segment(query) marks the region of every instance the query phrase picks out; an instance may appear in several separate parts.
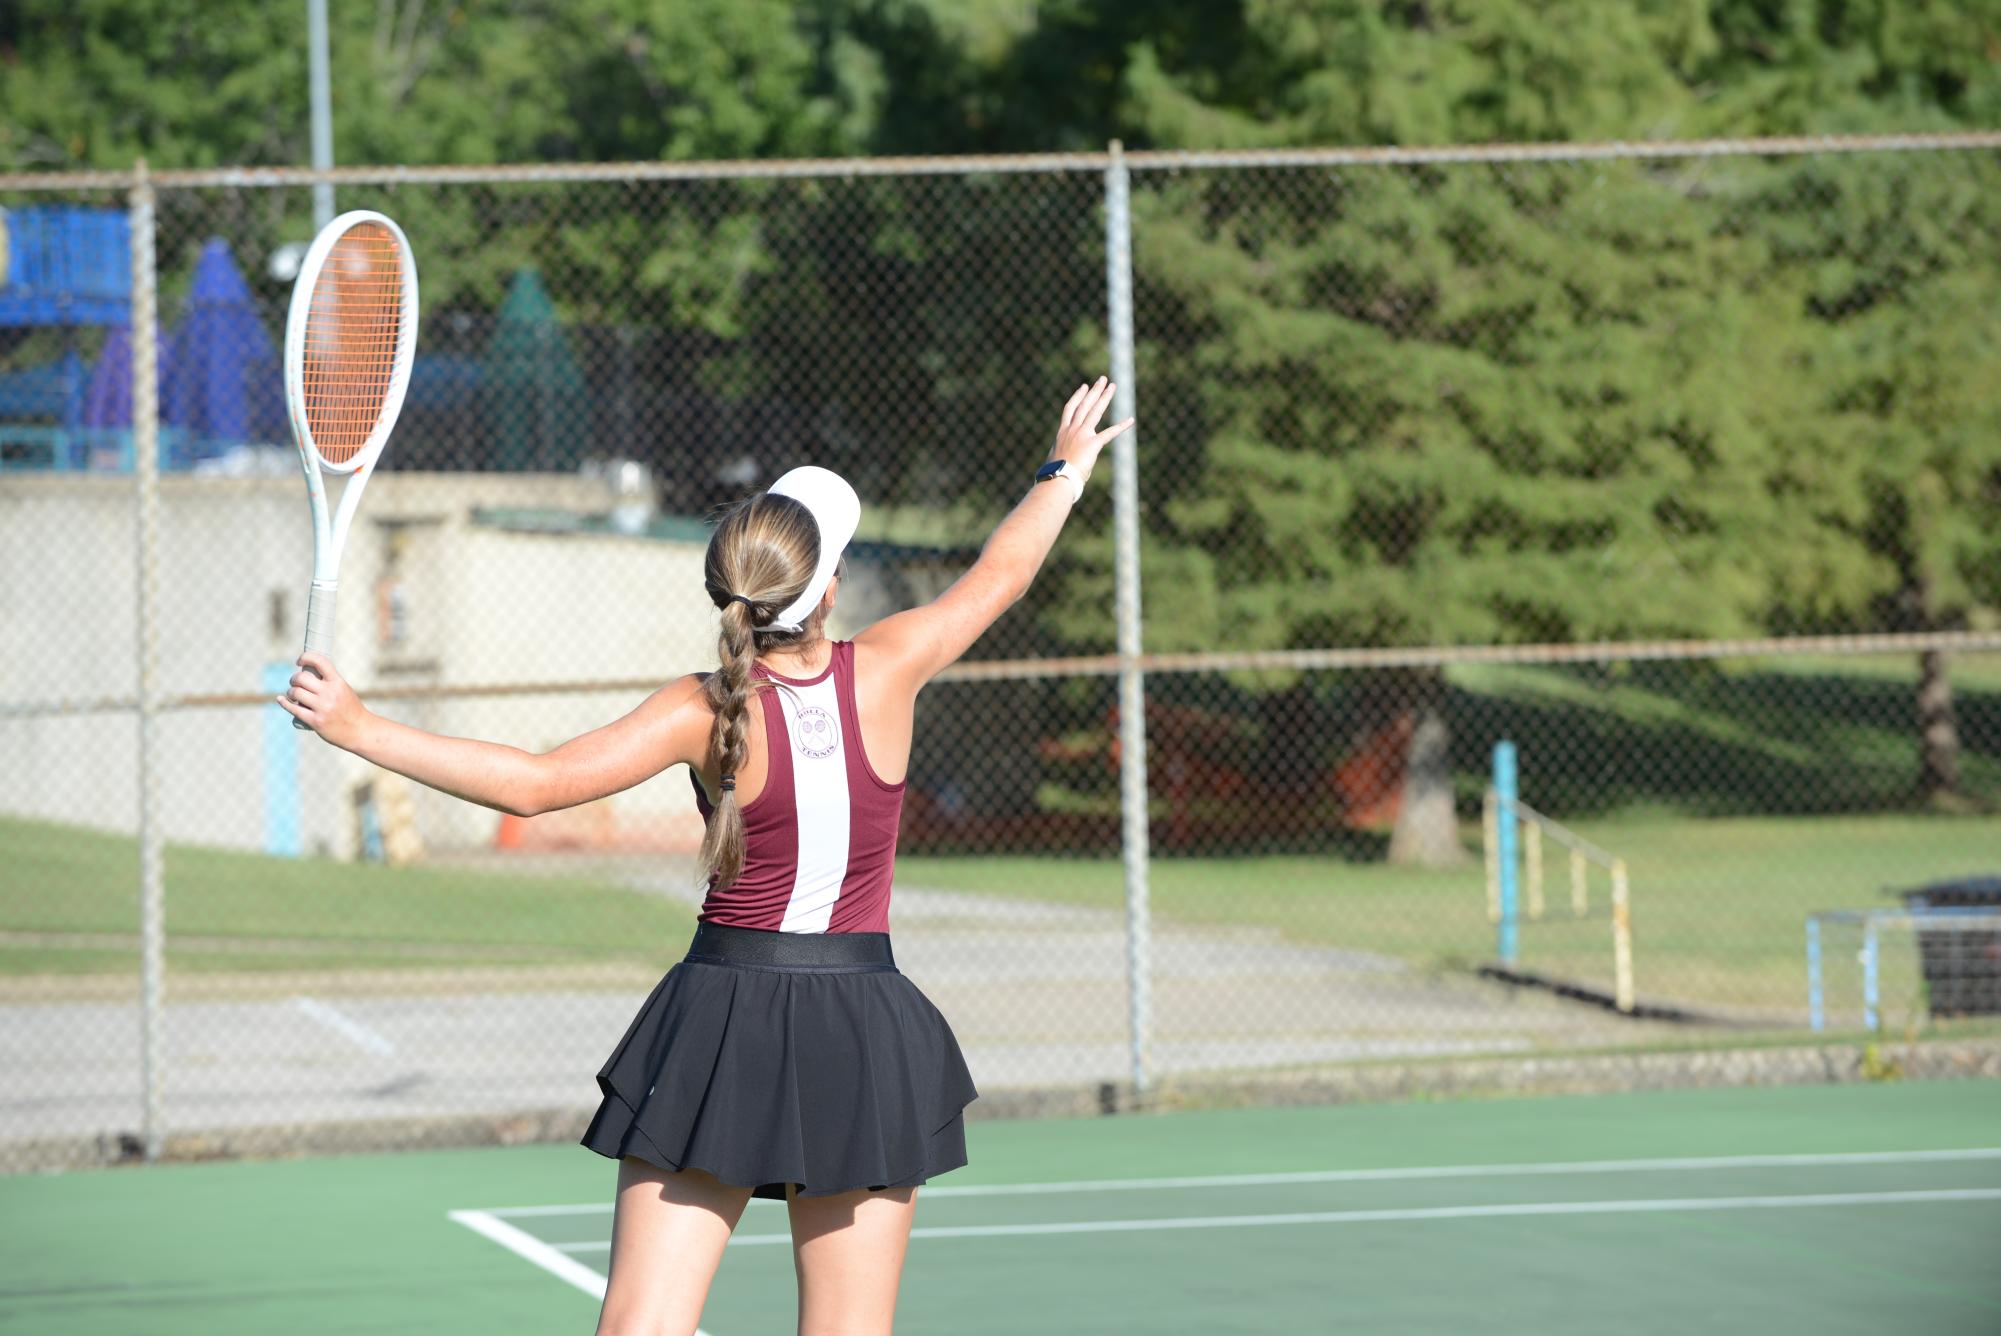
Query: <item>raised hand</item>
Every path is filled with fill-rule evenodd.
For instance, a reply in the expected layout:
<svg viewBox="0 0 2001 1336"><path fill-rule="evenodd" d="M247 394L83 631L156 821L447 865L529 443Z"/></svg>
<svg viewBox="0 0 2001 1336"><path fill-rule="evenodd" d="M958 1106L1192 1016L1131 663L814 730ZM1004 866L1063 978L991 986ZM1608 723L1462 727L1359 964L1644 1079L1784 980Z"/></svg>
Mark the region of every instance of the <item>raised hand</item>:
<svg viewBox="0 0 2001 1336"><path fill-rule="evenodd" d="M1103 446L1133 426L1135 419L1129 418L1100 431L1097 425L1115 396L1117 385L1101 376L1096 382L1080 386L1065 404L1054 444L1048 456L1049 460L1063 459L1079 475L1080 481L1087 480Z"/></svg>

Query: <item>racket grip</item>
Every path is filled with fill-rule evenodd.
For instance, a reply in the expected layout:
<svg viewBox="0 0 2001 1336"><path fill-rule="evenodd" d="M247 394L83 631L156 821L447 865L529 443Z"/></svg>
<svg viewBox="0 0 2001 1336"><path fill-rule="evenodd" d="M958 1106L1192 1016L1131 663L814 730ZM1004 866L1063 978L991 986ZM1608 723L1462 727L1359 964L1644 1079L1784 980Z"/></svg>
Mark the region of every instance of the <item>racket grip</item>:
<svg viewBox="0 0 2001 1336"><path fill-rule="evenodd" d="M337 582L322 583L315 580L309 588L304 649L309 652L328 653L333 645L336 610ZM308 732L311 726L304 721L295 717L292 722L295 729Z"/></svg>

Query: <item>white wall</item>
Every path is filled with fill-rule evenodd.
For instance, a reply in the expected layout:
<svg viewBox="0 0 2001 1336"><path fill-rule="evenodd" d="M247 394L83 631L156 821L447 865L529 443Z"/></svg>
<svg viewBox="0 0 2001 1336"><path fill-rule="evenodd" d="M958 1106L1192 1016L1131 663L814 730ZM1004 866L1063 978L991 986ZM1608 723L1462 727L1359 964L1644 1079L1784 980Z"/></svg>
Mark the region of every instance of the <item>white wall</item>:
<svg viewBox="0 0 2001 1336"><path fill-rule="evenodd" d="M713 664L715 617L700 584L701 543L594 534L531 534L472 522L476 506L604 512L612 500L601 484L569 476L387 473L371 482L343 564L337 663L357 684L460 684L634 678L658 682ZM130 479L18 474L0 480L0 706L132 695L136 689L136 520ZM298 654L312 554L307 509L297 479L171 477L162 481L161 685L169 695L257 693L262 665ZM123 711L0 720L0 812L128 830L136 825L136 717ZM163 723L165 822L169 839L254 848L262 845L265 784L261 705L174 710ZM622 714L645 693L622 692L379 704L383 712L426 727L542 748ZM366 767L301 733L298 752L305 847L351 854L346 788ZM422 834L435 845L482 843L492 836L495 814L428 793L418 809ZM617 801L620 825L684 819L693 807L679 773L648 783ZM398 649L379 644L377 606L386 558L399 541L410 639Z"/></svg>

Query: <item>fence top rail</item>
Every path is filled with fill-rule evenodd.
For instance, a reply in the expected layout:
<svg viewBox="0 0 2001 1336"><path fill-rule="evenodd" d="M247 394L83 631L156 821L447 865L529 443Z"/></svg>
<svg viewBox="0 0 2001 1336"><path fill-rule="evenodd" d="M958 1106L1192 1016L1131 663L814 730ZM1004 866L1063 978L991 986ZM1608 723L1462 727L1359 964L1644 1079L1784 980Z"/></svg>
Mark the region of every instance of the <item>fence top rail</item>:
<svg viewBox="0 0 2001 1336"><path fill-rule="evenodd" d="M1344 648L1143 653L1136 658L1137 668L1149 674L1449 667L1462 664L1522 664L1537 665L1819 655L1837 656L1937 652L2001 652L2001 631L1943 631L1768 637L1727 640L1596 641L1391 648ZM1110 676L1119 672L1123 662L1116 653L1014 660L962 661L940 675L940 680L985 680L1056 676Z"/></svg>
<svg viewBox="0 0 2001 1336"><path fill-rule="evenodd" d="M2001 150L2001 131L1719 139L1525 143L1477 145L1305 147L1244 150L1152 150L1120 152L1115 145L1103 151L990 155L802 159L452 165L362 165L324 169L258 166L158 170L150 174L155 188L284 188L317 185L388 185L889 177L934 175L1096 172L1120 162L1133 171L1286 167L1390 166L1423 164L1547 162L1845 154L1888 152ZM0 191L128 190L137 178L134 169L0 174Z"/></svg>
<svg viewBox="0 0 2001 1336"><path fill-rule="evenodd" d="M1144 674L1188 674L1235 671L1343 670L1503 663L1536 665L1758 657L1877 655L1897 653L2001 651L2001 632L1961 631L1785 637L1739 640L1600 642L1421 647L1405 649L1312 649L1141 654L1129 661ZM659 679L649 677L363 687L365 693L384 699L429 699L634 692L643 694L659 687ZM962 661L940 673L939 682L1018 680L1117 675L1129 662L1116 653L1078 656ZM137 700L126 694L0 702L0 720L133 710ZM218 690L166 695L160 704L163 709L263 706L267 693Z"/></svg>

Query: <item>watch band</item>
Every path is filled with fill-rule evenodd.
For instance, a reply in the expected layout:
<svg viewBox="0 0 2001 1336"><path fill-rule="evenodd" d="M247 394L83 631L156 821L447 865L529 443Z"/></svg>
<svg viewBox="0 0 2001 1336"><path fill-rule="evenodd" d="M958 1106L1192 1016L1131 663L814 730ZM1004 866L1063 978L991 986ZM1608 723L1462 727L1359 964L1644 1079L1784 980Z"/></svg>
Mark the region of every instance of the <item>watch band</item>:
<svg viewBox="0 0 2001 1336"><path fill-rule="evenodd" d="M1045 481L1056 479L1068 484L1071 490L1073 505L1082 498L1083 483L1074 471L1068 468L1066 461L1050 461L1037 470L1035 481L1039 484Z"/></svg>

